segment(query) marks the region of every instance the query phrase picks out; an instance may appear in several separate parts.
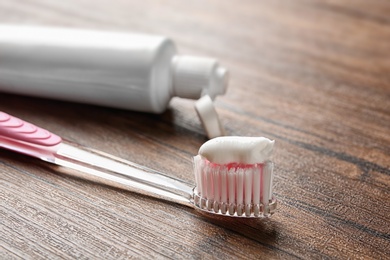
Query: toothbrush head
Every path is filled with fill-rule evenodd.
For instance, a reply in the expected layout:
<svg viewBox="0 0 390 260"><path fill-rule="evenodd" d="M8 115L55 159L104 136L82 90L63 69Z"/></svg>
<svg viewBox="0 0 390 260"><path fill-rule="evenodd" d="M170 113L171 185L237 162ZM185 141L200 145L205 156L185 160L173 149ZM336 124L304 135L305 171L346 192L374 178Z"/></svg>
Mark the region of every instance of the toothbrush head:
<svg viewBox="0 0 390 260"><path fill-rule="evenodd" d="M196 185L194 192L194 203L195 207L201 210L216 214L229 216L242 217L269 217L274 213L277 204L276 200L272 195L273 169L273 163L268 159L273 149L274 141L261 137L219 137L206 142L200 149L198 155L194 157L194 169Z"/></svg>

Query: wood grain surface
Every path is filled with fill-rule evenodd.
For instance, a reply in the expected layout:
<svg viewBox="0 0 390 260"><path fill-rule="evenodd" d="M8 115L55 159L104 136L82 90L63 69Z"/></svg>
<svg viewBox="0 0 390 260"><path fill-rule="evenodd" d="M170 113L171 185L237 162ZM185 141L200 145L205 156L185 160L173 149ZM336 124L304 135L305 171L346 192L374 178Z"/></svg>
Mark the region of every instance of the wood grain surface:
<svg viewBox="0 0 390 260"><path fill-rule="evenodd" d="M82 0L57 1L53 0L0 0L0 23L8 23L62 26L149 33L169 36L175 40L181 53L215 57L232 72L227 95L217 98L216 106L228 134L244 136L265 136L276 140L275 161L275 194L279 202L278 212L268 220L246 220L204 216L195 210L66 176L60 168L4 150L0 150L0 259L165 259L390 259L390 10L390 2L386 0L371 0L221 1L186 1L170 0L161 2L125 0L110 1ZM0 110L44 127L66 138L192 182L192 157L206 138L191 101L174 99L164 114L156 115L0 93Z"/></svg>

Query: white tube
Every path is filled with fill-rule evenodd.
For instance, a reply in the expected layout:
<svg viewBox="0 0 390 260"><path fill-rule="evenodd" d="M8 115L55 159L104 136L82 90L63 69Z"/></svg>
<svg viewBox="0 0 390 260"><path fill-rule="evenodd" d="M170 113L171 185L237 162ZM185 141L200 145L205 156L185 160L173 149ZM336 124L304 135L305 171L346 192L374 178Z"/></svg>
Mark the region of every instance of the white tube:
<svg viewBox="0 0 390 260"><path fill-rule="evenodd" d="M213 59L177 55L174 43L165 37L134 34L67 29L3 25L0 28L0 91L5 92L72 101L114 107L139 111L159 113L164 111L172 97L176 96L193 99L197 99L204 95L209 95L213 98L217 95L225 93L227 82L227 71L218 65L217 61Z"/></svg>

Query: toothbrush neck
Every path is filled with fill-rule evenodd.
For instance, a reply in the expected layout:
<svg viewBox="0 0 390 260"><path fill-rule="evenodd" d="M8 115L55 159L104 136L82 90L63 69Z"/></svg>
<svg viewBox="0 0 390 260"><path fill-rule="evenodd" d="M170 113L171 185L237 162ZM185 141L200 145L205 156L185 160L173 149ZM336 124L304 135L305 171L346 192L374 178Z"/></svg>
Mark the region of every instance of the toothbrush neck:
<svg viewBox="0 0 390 260"><path fill-rule="evenodd" d="M86 148L73 144L68 144L64 141L60 146L55 156L54 163L75 170L67 173L77 177L89 180L110 186L119 188L149 196L192 207L193 193L193 187L183 181L165 175L159 172L153 170L133 163L101 152Z"/></svg>

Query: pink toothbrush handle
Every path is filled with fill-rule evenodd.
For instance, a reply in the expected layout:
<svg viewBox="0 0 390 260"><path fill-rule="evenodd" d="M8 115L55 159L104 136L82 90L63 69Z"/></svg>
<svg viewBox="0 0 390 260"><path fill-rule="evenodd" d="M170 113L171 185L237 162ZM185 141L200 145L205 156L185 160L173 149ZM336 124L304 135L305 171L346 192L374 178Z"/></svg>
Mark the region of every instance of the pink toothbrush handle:
<svg viewBox="0 0 390 260"><path fill-rule="evenodd" d="M76 171L68 171L70 175L100 183L128 190L153 197L162 198L192 207L192 201L193 187L182 181L166 176L161 173L111 155L64 140L60 137L48 131L0 111L0 146L10 150L29 155L57 165L67 167Z"/></svg>
<svg viewBox="0 0 390 260"><path fill-rule="evenodd" d="M0 146L12 150L22 153L41 158L46 157L54 152L53 148L62 142L62 138L46 130L29 123L0 111Z"/></svg>

